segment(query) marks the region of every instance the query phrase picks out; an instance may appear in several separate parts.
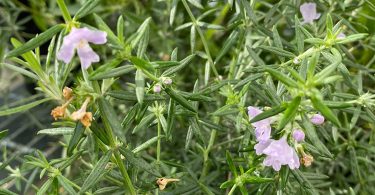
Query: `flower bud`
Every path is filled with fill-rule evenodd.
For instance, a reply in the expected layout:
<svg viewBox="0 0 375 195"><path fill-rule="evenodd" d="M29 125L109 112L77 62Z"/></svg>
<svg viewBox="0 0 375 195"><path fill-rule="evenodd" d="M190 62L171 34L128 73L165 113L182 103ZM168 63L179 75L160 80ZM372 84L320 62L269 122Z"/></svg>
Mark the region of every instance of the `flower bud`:
<svg viewBox="0 0 375 195"><path fill-rule="evenodd" d="M166 85L171 85L172 83L172 79L167 77L168 78L164 78L163 83Z"/></svg>
<svg viewBox="0 0 375 195"><path fill-rule="evenodd" d="M324 116L323 116L319 114L314 114L310 119L311 122L316 125L320 125L324 123L325 119Z"/></svg>
<svg viewBox="0 0 375 195"><path fill-rule="evenodd" d="M159 84L155 84L157 85L154 85L153 89L154 93L160 93L161 91L161 85Z"/></svg>
<svg viewBox="0 0 375 195"><path fill-rule="evenodd" d="M305 136L304 132L302 130L298 129L297 129L295 130L294 130L292 135L294 139L298 142L300 142L304 140Z"/></svg>

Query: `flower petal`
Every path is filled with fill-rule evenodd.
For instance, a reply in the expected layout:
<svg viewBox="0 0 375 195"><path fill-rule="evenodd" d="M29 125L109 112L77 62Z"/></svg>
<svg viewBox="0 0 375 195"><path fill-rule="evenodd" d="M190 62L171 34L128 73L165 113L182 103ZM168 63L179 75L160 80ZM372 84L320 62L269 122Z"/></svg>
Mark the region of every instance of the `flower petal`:
<svg viewBox="0 0 375 195"><path fill-rule="evenodd" d="M319 18L320 16L320 14L317 14L316 9L316 4L314 3L305 3L300 6L300 11L304 20L303 23L312 23L313 21L314 20Z"/></svg>
<svg viewBox="0 0 375 195"><path fill-rule="evenodd" d="M66 44L65 41L64 41L62 46L57 54L57 59L64 61L65 63L69 63L72 59L74 54L75 45L73 44Z"/></svg>
<svg viewBox="0 0 375 195"><path fill-rule="evenodd" d="M263 154L263 151L270 145L272 141L275 141L272 139L270 139L266 141L261 141L254 146L254 148L256 152L257 155L259 155Z"/></svg>
<svg viewBox="0 0 375 195"><path fill-rule="evenodd" d="M95 62L99 62L99 57L92 49L88 44L89 43L81 43L79 47L77 48L77 52L80 59L81 65L82 66L86 69L88 69L94 61Z"/></svg>
<svg viewBox="0 0 375 195"><path fill-rule="evenodd" d="M82 33L82 38L89 42L96 44L103 44L107 42L107 33L102 31L92 30L85 27L85 28L80 29L80 33Z"/></svg>

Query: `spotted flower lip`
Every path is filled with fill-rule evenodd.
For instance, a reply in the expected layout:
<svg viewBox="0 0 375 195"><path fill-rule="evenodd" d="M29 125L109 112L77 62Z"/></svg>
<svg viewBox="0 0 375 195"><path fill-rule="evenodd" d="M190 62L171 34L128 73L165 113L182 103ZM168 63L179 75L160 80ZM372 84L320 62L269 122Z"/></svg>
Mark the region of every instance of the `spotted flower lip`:
<svg viewBox="0 0 375 195"><path fill-rule="evenodd" d="M107 33L102 31L92 30L89 29L85 27L83 28L73 28L68 35L64 37L62 45L57 55L58 59L63 61L68 64L72 59L74 55L76 49L81 62L81 66L86 69L90 67L93 62L99 62L99 57L92 49L88 43L99 44L103 44L107 42Z"/></svg>
<svg viewBox="0 0 375 195"><path fill-rule="evenodd" d="M317 13L316 8L316 4L314 3L305 3L300 6L300 11L302 15L304 21L301 23L305 24L308 23L312 24L314 20L319 19L321 15L320 13Z"/></svg>

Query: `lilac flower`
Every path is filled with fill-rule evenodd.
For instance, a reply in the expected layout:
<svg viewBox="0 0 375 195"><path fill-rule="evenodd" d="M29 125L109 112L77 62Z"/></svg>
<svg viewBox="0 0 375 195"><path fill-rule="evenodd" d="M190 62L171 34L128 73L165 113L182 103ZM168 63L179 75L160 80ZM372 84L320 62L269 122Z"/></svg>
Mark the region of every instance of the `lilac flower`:
<svg viewBox="0 0 375 195"><path fill-rule="evenodd" d="M314 20L315 20L319 18L321 14L316 12L316 4L314 3L305 3L300 6L300 11L304 20L302 23L304 23L302 24L308 23L312 24Z"/></svg>
<svg viewBox="0 0 375 195"><path fill-rule="evenodd" d="M340 32L336 37L338 39L344 39L346 36L344 33Z"/></svg>
<svg viewBox="0 0 375 195"><path fill-rule="evenodd" d="M173 81L171 80L173 79L166 77L168 78L164 78L163 81L163 83L166 85L171 85Z"/></svg>
<svg viewBox="0 0 375 195"><path fill-rule="evenodd" d="M297 129L293 131L292 135L294 139L298 142L300 142L304 140L305 136L305 135L303 131L299 129Z"/></svg>
<svg viewBox="0 0 375 195"><path fill-rule="evenodd" d="M325 119L324 116L323 116L319 114L314 114L310 119L311 122L316 125L320 125L324 123Z"/></svg>
<svg viewBox="0 0 375 195"><path fill-rule="evenodd" d="M284 137L279 140L271 140L269 144L266 148L262 150L262 153L266 155L266 157L263 162L263 165L268 166L272 166L272 167L275 171L279 171L281 167L281 165L288 165L290 169L294 169L299 168L300 164L299 159L294 149L288 145L288 144L285 137Z"/></svg>
<svg viewBox="0 0 375 195"><path fill-rule="evenodd" d="M107 42L106 36L107 36L106 32L91 30L87 28L73 28L68 35L64 37L62 46L59 51L57 55L58 59L68 63L72 60L76 48L82 66L86 69L94 62L99 62L99 57L92 49L88 43L103 44Z"/></svg>
<svg viewBox="0 0 375 195"><path fill-rule="evenodd" d="M263 154L263 152L271 143L271 142L275 141L273 139L269 139L266 141L261 141L257 143L254 147L255 150L257 155L259 155Z"/></svg>
<svg viewBox="0 0 375 195"><path fill-rule="evenodd" d="M262 142L266 141L270 139L271 129L271 121L268 117L267 119L265 119L252 123L252 125L255 129L255 134L257 141ZM263 112L262 111L255 107L249 106L248 109L248 114L251 120L251 118L253 118L259 114Z"/></svg>
<svg viewBox="0 0 375 195"><path fill-rule="evenodd" d="M154 93L160 93L161 91L161 85L159 84L155 84L153 88Z"/></svg>

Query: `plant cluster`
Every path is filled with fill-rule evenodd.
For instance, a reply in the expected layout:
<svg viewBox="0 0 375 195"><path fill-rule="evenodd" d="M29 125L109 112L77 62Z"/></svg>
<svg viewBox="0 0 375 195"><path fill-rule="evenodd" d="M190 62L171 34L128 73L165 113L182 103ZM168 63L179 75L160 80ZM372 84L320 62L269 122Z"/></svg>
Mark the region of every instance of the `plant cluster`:
<svg viewBox="0 0 375 195"><path fill-rule="evenodd" d="M296 0L216 0L154 0L146 1L126 0L108 1L92 0L80 1L68 0L42 1L32 0L25 4L17 0L0 1L0 33L2 42L0 46L1 71L10 70L22 75L35 86L37 96L0 106L0 117L39 108L43 105L53 105L48 118L52 121L50 128L40 129L35 136L48 135L59 139L53 144L63 148L59 158L47 158L42 149L24 155L9 153L4 146L0 168L8 173L0 181L0 194L34 193L39 194L284 194L375 194L375 149L374 140L375 118L374 65L375 59L374 18L375 4L369 0L349 0L345 1L325 0L306 1ZM41 32L26 41L22 30L24 23L31 20ZM10 130L0 131L0 139L5 142ZM9 182L17 182L15 189L5 187ZM11 164L16 157L22 159L20 164ZM19 14L23 12L31 14L23 19Z"/></svg>

